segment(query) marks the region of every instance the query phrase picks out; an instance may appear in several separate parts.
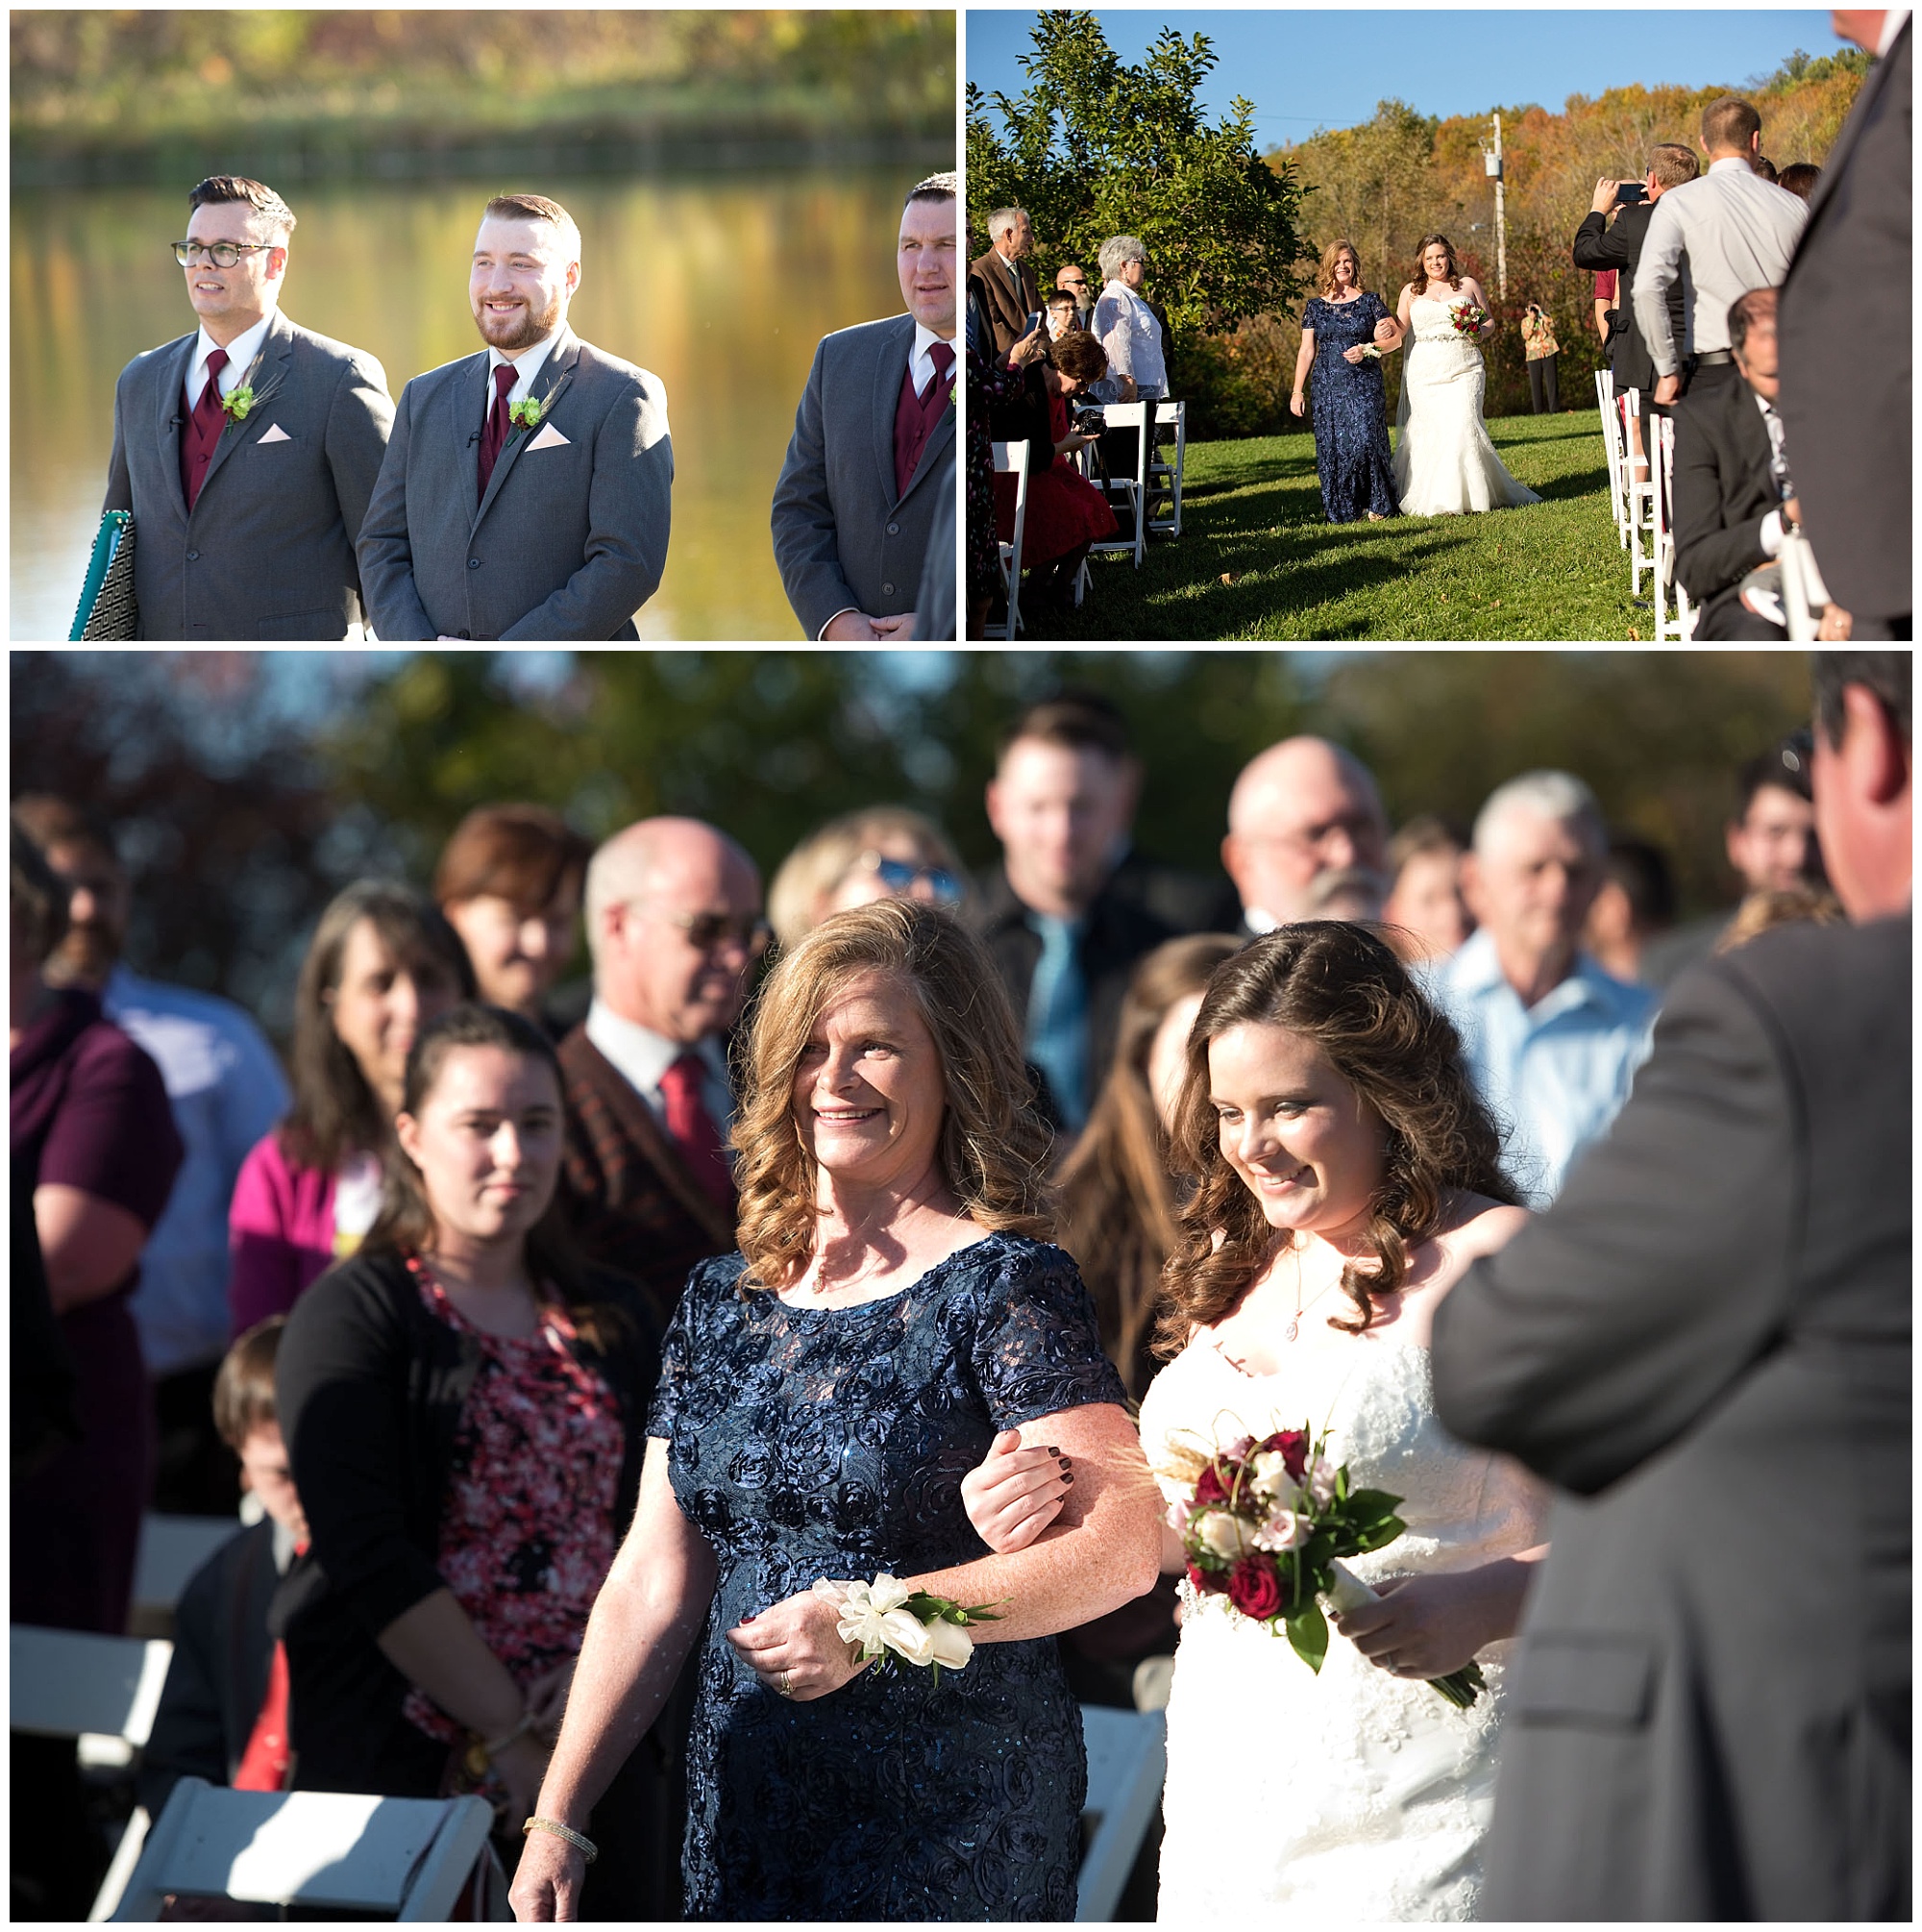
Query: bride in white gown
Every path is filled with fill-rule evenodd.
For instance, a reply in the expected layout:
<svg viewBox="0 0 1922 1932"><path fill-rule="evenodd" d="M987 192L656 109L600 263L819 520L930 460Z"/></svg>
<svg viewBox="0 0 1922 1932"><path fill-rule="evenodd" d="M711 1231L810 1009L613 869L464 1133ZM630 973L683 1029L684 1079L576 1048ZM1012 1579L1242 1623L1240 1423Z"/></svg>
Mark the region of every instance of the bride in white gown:
<svg viewBox="0 0 1922 1932"><path fill-rule="evenodd" d="M1191 1036L1174 1145L1199 1184L1183 1216L1184 1244L1169 1266L1170 1333L1187 1344L1148 1389L1140 1419L1149 1466L1170 1469L1170 1444L1208 1445L1291 1426L1331 1430L1330 1454L1357 1482L1400 1496L1405 1533L1348 1567L1382 1593L1377 1600L1338 1619L1318 1676L1280 1637L1186 1582L1169 1720L1160 1919L1232 1923L1280 1907L1303 1922L1467 1919L1475 1906L1504 1695L1504 1665L1540 1540L1547 1497L1515 1464L1451 1440L1432 1413L1427 1342L1434 1306L1473 1258L1500 1247L1526 1219L1499 1167L1497 1131L1468 1086L1453 1034L1380 939L1357 926L1330 922L1282 929L1216 969ZM1426 1684L1475 1658L1489 1686L1473 1708L1460 1712Z"/></svg>
<svg viewBox="0 0 1922 1932"><path fill-rule="evenodd" d="M1418 277L1400 290L1396 319L1406 344L1392 473L1402 513L1420 516L1464 513L1538 503L1541 499L1512 477L1495 453L1483 420L1486 370L1478 340L1497 326L1490 319L1473 337L1461 335L1450 321L1450 312L1465 302L1487 310L1487 300L1476 279L1459 272L1450 243L1441 235L1423 237Z"/></svg>

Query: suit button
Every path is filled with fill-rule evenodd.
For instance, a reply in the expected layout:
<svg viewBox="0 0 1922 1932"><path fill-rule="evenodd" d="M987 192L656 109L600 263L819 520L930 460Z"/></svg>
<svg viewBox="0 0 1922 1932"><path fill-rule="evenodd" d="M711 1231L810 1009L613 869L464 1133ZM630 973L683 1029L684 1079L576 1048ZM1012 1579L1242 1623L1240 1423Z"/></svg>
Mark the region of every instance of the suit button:
<svg viewBox="0 0 1922 1932"><path fill-rule="evenodd" d="M895 585L891 582L884 582L881 587L884 595L893 595L895 591Z"/></svg>
<svg viewBox="0 0 1922 1932"><path fill-rule="evenodd" d="M193 561L198 560L200 553L196 550L190 550L185 554L187 561Z"/></svg>
<svg viewBox="0 0 1922 1932"><path fill-rule="evenodd" d="M899 533L899 524L891 521L886 527L886 533L890 535L894 535Z"/></svg>
<svg viewBox="0 0 1922 1932"><path fill-rule="evenodd" d="M467 566L471 569L480 567L480 560L477 558L469 558Z"/></svg>

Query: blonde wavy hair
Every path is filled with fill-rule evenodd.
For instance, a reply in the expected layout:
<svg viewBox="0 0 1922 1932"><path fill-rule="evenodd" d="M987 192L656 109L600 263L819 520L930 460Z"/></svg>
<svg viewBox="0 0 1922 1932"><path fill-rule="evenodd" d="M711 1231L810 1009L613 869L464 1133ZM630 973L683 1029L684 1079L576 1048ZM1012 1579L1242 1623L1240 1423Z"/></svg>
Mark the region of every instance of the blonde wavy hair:
<svg viewBox="0 0 1922 1932"><path fill-rule="evenodd" d="M730 1138L738 1153L739 1246L747 1263L741 1288L777 1289L803 1270L817 1238L816 1166L801 1136L794 1111L795 1072L820 1016L851 978L873 970L894 976L908 986L937 1049L945 1081L945 1113L938 1152L944 1177L977 1226L1047 1239L1053 1231L1047 1177L1051 1137L1036 1111L1019 1027L994 963L979 940L949 915L913 901L886 900L834 913L787 951L758 991L751 1015L743 1076L744 1094Z"/></svg>
<svg viewBox="0 0 1922 1932"><path fill-rule="evenodd" d="M1338 237L1322 251L1318 271L1319 292L1325 298L1333 297L1335 289L1334 271L1337 260L1345 253L1354 263L1354 286L1359 290L1362 285L1362 270L1359 253L1352 243L1344 237Z"/></svg>

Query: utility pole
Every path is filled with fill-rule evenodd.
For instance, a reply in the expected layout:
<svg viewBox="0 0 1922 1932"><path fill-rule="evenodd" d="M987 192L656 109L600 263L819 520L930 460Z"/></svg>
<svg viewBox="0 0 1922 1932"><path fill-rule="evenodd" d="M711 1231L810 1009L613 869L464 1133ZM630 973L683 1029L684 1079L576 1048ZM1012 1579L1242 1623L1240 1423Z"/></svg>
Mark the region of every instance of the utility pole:
<svg viewBox="0 0 1922 1932"><path fill-rule="evenodd" d="M1505 208L1502 135L1500 114L1496 112L1492 115L1493 133L1493 152L1485 156L1486 172L1493 178L1497 258L1498 287L1501 301L1507 300L1506 276Z"/></svg>

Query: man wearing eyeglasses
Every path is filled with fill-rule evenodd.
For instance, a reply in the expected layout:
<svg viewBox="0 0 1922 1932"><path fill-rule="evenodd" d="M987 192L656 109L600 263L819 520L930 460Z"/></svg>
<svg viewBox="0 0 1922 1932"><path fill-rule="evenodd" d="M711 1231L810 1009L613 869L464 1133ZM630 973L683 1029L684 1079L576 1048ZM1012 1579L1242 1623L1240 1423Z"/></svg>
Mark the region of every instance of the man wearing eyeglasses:
<svg viewBox="0 0 1922 1932"><path fill-rule="evenodd" d="M361 618L360 582L354 549L386 446L394 412L382 365L372 355L298 327L279 311L296 217L273 189L248 178L214 175L191 190L185 238L172 245L199 330L134 359L118 378L106 510L130 510L135 520L134 575L141 638L160 640L341 640Z"/></svg>
<svg viewBox="0 0 1922 1932"><path fill-rule="evenodd" d="M1241 896L1244 929L1255 936L1297 921L1332 917L1377 918L1386 893L1387 820L1373 777L1354 755L1325 739L1303 734L1279 742L1252 759L1240 775L1231 794L1221 858Z"/></svg>
<svg viewBox="0 0 1922 1932"><path fill-rule="evenodd" d="M594 995L587 1018L559 1046L568 1111L564 1181L578 1240L590 1255L640 1281L664 1327L694 1263L734 1248L735 1190L726 1141L733 1111L724 1044L744 1004L752 969L769 945L757 868L738 843L698 820L664 817L642 821L614 835L596 852L586 874L585 919L594 970Z"/></svg>

